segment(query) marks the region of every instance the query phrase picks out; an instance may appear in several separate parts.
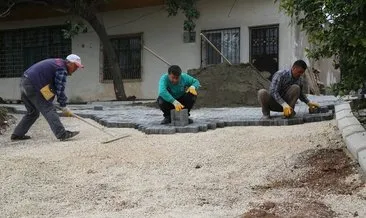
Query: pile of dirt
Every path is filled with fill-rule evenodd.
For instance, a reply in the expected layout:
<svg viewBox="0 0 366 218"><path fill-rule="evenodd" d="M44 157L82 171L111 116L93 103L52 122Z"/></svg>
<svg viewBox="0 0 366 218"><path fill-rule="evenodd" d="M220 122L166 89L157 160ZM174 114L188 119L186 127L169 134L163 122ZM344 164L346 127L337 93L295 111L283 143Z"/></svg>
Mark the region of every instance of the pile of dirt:
<svg viewBox="0 0 366 218"><path fill-rule="evenodd" d="M260 205L256 208L249 211L242 215L242 218L270 218L293 217L322 217L326 218L327 217L331 218L336 216L336 213L323 203L316 201L301 201L297 202L282 202L276 203L270 202L266 202Z"/></svg>
<svg viewBox="0 0 366 218"><path fill-rule="evenodd" d="M189 70L188 73L199 80L201 84L201 87L199 91L199 95L195 107L226 107L249 106L258 106L257 91L261 89L269 89L270 82L267 78L267 76L258 71L253 65L249 64L230 65L224 64L207 66L206 68Z"/></svg>
<svg viewBox="0 0 366 218"><path fill-rule="evenodd" d="M363 185L352 181L348 184L344 184L343 181L349 176L357 173L357 164L351 158L346 155L342 149L317 149L315 150L309 150L304 152L293 167L293 172L305 170L307 172L296 178L286 179L271 182L270 184L263 186L257 186L255 189L267 190L277 188L305 188L319 192L341 194L351 194Z"/></svg>

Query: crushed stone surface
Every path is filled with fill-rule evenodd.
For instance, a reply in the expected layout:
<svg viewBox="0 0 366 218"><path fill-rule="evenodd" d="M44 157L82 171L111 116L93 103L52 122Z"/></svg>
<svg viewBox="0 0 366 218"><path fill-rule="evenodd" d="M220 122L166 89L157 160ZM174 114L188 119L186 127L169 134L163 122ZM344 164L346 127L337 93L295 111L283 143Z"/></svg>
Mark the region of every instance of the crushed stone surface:
<svg viewBox="0 0 366 218"><path fill-rule="evenodd" d="M99 131L73 118L61 118L68 130L81 130L80 134L72 141L60 142L53 136L45 120L41 117L28 134L33 137L30 141L18 142L9 141L12 128L0 137L0 217L243 217L254 210L259 210L263 214L273 214L272 218L285 215L299 215L299 205L309 205L313 210L306 213L311 215L316 212L337 217L366 217L366 187L361 185L349 193L330 192L306 187L283 186L263 190L255 188L286 178L293 179L307 173L306 161L297 162L308 150L337 149L345 147L332 122L313 123L295 126L269 127L233 127L196 134L156 135L147 135L132 129L106 129L117 136L131 134L129 138L106 144L99 143L110 138ZM363 184L357 171L347 171L347 175L338 182ZM293 168L296 164L300 167L294 174ZM321 152L323 159L328 157Z"/></svg>

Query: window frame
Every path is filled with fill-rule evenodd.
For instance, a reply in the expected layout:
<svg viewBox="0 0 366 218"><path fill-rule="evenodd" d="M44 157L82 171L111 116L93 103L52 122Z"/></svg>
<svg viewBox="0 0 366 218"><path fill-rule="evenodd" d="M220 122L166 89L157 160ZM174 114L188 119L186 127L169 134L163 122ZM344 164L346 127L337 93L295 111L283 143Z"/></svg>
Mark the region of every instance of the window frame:
<svg viewBox="0 0 366 218"><path fill-rule="evenodd" d="M143 46L144 42L143 41L143 33L141 32L137 33L123 34L112 35L109 35L109 38L112 39L119 39L128 38L139 37L140 39L141 44L140 55L140 78L123 78L122 81L132 82L137 81L142 81L143 71ZM101 40L100 43L100 82L110 84L108 83L113 83L113 79L104 79L105 63L105 58L103 44Z"/></svg>
<svg viewBox="0 0 366 218"><path fill-rule="evenodd" d="M223 51L224 33L227 31L228 32L235 32L236 29L239 36L238 47L238 57L237 55L238 60L238 64L240 63L241 59L241 28L239 27L231 27L229 28L207 29L205 29L201 30L201 33L205 35L207 37L206 33L207 34L214 33L221 33L221 41L220 39L221 48L217 48L219 49L221 53L225 53ZM207 47L204 51L204 44L202 43L207 43L207 46L212 48L214 52L216 52L206 41L206 40L202 38L201 40L200 47L200 62L201 67L205 67L211 65L215 65L213 64L208 64L209 61L205 61L204 56L204 52L207 52ZM220 56L221 60L221 62L217 64L224 63L225 61L220 54L216 54ZM232 62L229 57L225 57L227 58Z"/></svg>
<svg viewBox="0 0 366 218"><path fill-rule="evenodd" d="M12 45L7 48L11 51L8 55L6 49L0 51L0 52L4 52L4 56L0 56L0 65L1 63L1 58L8 59L7 55L11 56L9 63L13 64L9 68L13 69L12 73L5 72L0 74L0 79L15 78L20 78L25 70L26 70L33 64L44 59L51 58L66 58L66 56L72 52L72 39L65 39L62 34L62 29L67 28L67 25L61 24L56 25L40 26L22 28L12 29L0 29L0 34L3 36L17 38L12 40L19 40L18 45L14 46L14 42L12 41ZM47 32L47 36L42 39L47 41L43 44L32 43L33 40L37 40L42 35L35 35L31 42L28 42L31 40L27 36L27 34L32 34L32 32L40 32L40 30ZM33 60L29 61L25 56L33 57L26 54L27 52L31 54L35 54L36 49L45 51L45 56L39 55L42 57L38 60ZM56 43L53 41L54 31L60 31L59 35L61 40L60 42ZM8 66L4 65L4 69L2 66L0 69L6 70ZM5 43L10 43L4 40L10 40L5 38L6 39L0 39ZM62 55L54 55L57 53L51 51L57 51ZM20 66L15 66L15 61L19 61L18 64ZM20 67L24 68L20 70L15 68L20 68ZM7 33L10 36L6 36ZM14 71L19 71L18 73Z"/></svg>

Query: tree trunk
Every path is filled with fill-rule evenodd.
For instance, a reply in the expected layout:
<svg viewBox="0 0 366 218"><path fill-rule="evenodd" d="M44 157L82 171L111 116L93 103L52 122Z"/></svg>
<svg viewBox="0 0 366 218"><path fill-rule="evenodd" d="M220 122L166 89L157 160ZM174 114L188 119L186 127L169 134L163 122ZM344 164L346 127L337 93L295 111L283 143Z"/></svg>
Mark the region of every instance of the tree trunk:
<svg viewBox="0 0 366 218"><path fill-rule="evenodd" d="M84 17L89 23L91 25L98 35L103 45L104 53L107 57L108 61L111 65L110 69L112 74L115 94L116 98L116 100L126 100L127 98L125 92L124 87L117 56L115 51L104 26L99 20L95 14Z"/></svg>

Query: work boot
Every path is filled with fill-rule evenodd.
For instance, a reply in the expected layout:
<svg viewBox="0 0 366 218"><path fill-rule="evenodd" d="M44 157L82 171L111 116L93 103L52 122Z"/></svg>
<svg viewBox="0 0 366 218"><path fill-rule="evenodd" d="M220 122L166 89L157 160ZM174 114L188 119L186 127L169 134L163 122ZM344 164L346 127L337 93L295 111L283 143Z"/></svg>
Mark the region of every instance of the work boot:
<svg viewBox="0 0 366 218"><path fill-rule="evenodd" d="M28 140L32 138L31 137L26 135L22 136L18 136L14 134L11 135L11 140L14 141Z"/></svg>
<svg viewBox="0 0 366 218"><path fill-rule="evenodd" d="M171 119L167 117L164 117L164 118L161 122L162 125L170 124L171 123Z"/></svg>
<svg viewBox="0 0 366 218"><path fill-rule="evenodd" d="M74 137L75 136L79 134L79 131L67 131L59 138L61 142L62 141L65 141L69 139Z"/></svg>

